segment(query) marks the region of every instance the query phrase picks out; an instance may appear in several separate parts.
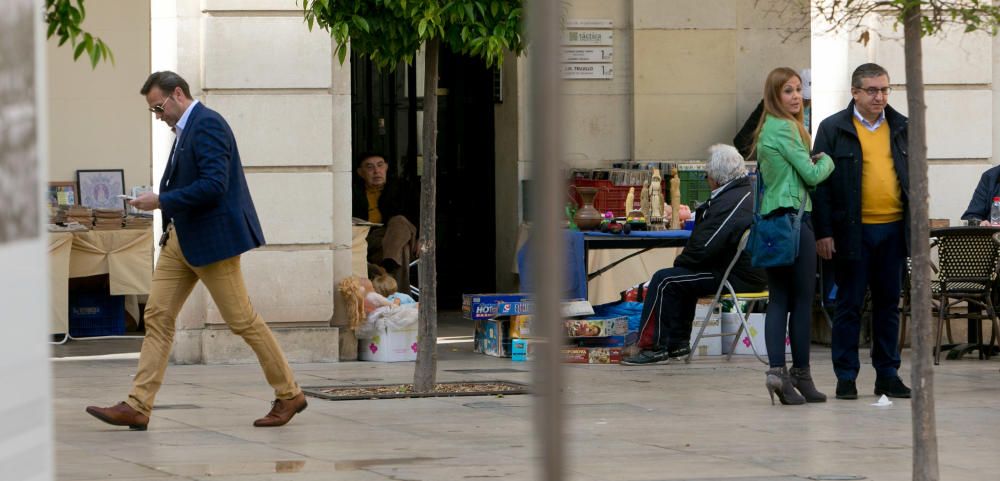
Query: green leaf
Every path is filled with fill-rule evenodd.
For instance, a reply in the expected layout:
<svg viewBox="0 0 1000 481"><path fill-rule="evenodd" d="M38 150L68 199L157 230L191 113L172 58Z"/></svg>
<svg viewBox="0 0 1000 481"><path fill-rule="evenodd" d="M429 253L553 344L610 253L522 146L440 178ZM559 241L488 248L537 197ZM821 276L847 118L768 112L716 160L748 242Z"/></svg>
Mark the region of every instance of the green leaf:
<svg viewBox="0 0 1000 481"><path fill-rule="evenodd" d="M347 53L347 43L341 43L338 47L337 53L340 64L343 65L345 61Z"/></svg>
<svg viewBox="0 0 1000 481"><path fill-rule="evenodd" d="M365 32L370 32L370 27L367 21L362 17L355 15L353 18L354 23L362 30Z"/></svg>
<svg viewBox="0 0 1000 481"><path fill-rule="evenodd" d="M74 61L77 60L84 51L86 47L85 43L81 42L76 46L73 57Z"/></svg>
<svg viewBox="0 0 1000 481"><path fill-rule="evenodd" d="M87 50L90 56L92 69L96 68L97 64L101 57L101 51L99 47L94 47Z"/></svg>

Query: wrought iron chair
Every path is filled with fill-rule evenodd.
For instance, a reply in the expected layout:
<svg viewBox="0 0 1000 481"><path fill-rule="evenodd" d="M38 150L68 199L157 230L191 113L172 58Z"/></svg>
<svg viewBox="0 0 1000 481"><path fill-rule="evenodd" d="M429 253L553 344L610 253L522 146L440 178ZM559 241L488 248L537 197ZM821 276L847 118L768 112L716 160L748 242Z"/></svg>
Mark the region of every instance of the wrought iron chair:
<svg viewBox="0 0 1000 481"><path fill-rule="evenodd" d="M938 319L935 335L935 364L939 365L943 326L955 318L992 321L992 334L988 347L996 340L1000 325L992 299L994 286L997 280L1000 251L998 245L1000 238L996 229L977 227L952 227L932 230L931 234L938 244L939 270L937 283ZM967 303L966 313L952 310L960 303ZM988 358L991 348L980 347L980 351ZM982 342L982 322L978 326L978 340Z"/></svg>
<svg viewBox="0 0 1000 481"><path fill-rule="evenodd" d="M692 344L689 353L685 359L685 363L690 363L693 356L703 337L715 337L734 336L732 344L725 359L730 360L737 344L740 340L742 333L746 332L751 349L758 360L765 364L769 363L760 354L750 334L749 315L754 312L756 307L768 301L770 292L766 291L751 293L737 293L729 280L729 275L739 259L747 244L749 233L749 228L742 236L734 256L723 276L723 280L713 298L698 334ZM740 324L738 330L734 332L722 332L715 334L703 334L712 315L724 299L732 302L739 318ZM741 303L747 303L747 308L745 313L741 307Z"/></svg>

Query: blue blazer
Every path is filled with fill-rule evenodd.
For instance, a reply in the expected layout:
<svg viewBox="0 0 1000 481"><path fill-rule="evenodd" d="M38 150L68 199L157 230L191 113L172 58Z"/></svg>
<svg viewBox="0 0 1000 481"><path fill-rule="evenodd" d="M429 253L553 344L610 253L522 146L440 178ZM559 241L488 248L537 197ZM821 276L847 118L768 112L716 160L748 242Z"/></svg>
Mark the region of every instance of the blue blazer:
<svg viewBox="0 0 1000 481"><path fill-rule="evenodd" d="M232 257L265 244L263 233L248 188L233 132L222 116L199 102L194 106L180 137L171 153L171 159L161 180L159 201L165 224L167 220L172 220L185 258L192 266L202 266Z"/></svg>
<svg viewBox="0 0 1000 481"><path fill-rule="evenodd" d="M963 214L961 218L964 220L989 220L990 216L990 211L993 197L1000 195L1000 166L996 166L989 169L982 175L967 209Z"/></svg>

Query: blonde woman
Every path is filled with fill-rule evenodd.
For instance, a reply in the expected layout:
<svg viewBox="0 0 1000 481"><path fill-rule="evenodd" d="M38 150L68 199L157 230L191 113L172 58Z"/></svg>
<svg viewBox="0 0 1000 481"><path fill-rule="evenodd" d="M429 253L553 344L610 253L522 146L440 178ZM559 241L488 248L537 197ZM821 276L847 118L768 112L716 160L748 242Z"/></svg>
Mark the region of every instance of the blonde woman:
<svg viewBox="0 0 1000 481"><path fill-rule="evenodd" d="M775 396L784 404L802 404L806 402L825 402L826 396L817 390L811 378L809 361L811 317L811 307L815 289L816 260L815 239L810 217L812 207L808 190L827 178L833 170L833 161L825 154L810 155L811 138L803 123L802 80L794 70L782 67L772 70L766 79L764 93L764 114L755 136L759 172L765 188L758 211L762 217L798 212L803 203L798 256L792 265L767 269L770 296L765 323L765 336L770 368L767 373L766 385L773 405ZM786 329L790 338L793 364L791 370L786 369L785 352Z"/></svg>

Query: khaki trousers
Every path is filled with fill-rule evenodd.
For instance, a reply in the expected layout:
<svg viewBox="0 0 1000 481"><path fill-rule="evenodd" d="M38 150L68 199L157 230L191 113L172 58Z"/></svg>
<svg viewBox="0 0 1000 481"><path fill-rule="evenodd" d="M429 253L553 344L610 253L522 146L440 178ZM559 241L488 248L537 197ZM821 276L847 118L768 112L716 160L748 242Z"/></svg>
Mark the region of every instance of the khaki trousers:
<svg viewBox="0 0 1000 481"><path fill-rule="evenodd" d="M263 318L253 309L247 293L241 269L240 255L200 267L191 266L186 260L180 248L175 229L170 225L168 241L162 250L154 272L151 291L144 313L146 332L132 389L126 402L129 406L146 415L150 415L156 394L161 386L173 342L177 315L197 282L201 280L207 288L231 331L243 338L256 354L268 382L274 389L276 398L291 399L301 392L283 352Z"/></svg>
<svg viewBox="0 0 1000 481"><path fill-rule="evenodd" d="M409 275L409 265L412 258L416 256L417 241L416 236L417 230L407 218L401 215L397 215L390 218L383 226L374 227L370 230L366 239L368 243L368 262L381 265L385 259L391 259L400 267L388 273L397 280L397 288L399 292L408 293L410 284Z"/></svg>

